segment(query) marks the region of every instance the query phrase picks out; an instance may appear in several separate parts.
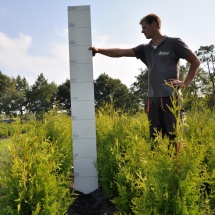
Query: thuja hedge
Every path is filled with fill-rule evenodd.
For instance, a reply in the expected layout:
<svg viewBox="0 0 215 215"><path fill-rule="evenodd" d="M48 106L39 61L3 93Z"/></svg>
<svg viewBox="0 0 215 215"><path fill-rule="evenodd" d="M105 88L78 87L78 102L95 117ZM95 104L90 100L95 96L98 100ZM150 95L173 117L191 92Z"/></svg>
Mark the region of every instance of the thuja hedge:
<svg viewBox="0 0 215 215"><path fill-rule="evenodd" d="M1 207L0 214L4 215L9 214L13 215L18 214L35 214L57 214L61 215L65 214L73 200L70 188L72 183L71 178L72 155L71 142L71 118L61 114L60 115L53 112L46 115L42 121L38 121L32 120L23 124L21 124L18 120L13 124L14 132L11 138L12 140L12 144L9 148L9 155L8 160L0 171L0 203ZM25 129L25 133L23 134L23 129Z"/></svg>
<svg viewBox="0 0 215 215"><path fill-rule="evenodd" d="M203 105L196 103L191 110L187 111L187 119L182 123L177 124L177 142L180 147L180 153L176 153L174 147L167 148L169 141L158 133L155 141L151 141L149 137L147 116L144 112L133 115L114 110L112 106L105 106L97 112L96 119L98 158L97 166L99 177L99 183L105 193L116 205L121 214L150 215L155 214L170 215L184 215L213 214L215 206L214 186L215 172L215 111L206 109ZM73 200L71 197L69 188L71 183L70 176L72 163L71 136L71 117L57 114L53 112L45 117L42 122L31 121L22 125L18 122L14 123L12 140L13 144L10 148L8 160L0 171L0 203L1 207L0 214L64 214ZM178 107L175 107L175 113L177 118ZM157 144L152 152L151 148L153 144Z"/></svg>
<svg viewBox="0 0 215 215"><path fill-rule="evenodd" d="M157 214L164 215L184 215L213 214L215 207L214 185L215 173L215 111L205 109L203 105L197 104L190 110L186 114L187 119L177 124L177 145L180 146L180 152L176 153L175 147L171 146L168 150L169 139L164 138L158 133L155 141L152 142L149 137L148 124L147 116L144 112L133 115L126 114L115 110L111 107L107 106L103 108L98 112L96 121L97 125L98 163L97 165L100 183L105 193L116 205L120 214L151 215ZM152 151L151 146L156 143L156 148ZM176 118L179 112L175 109Z"/></svg>

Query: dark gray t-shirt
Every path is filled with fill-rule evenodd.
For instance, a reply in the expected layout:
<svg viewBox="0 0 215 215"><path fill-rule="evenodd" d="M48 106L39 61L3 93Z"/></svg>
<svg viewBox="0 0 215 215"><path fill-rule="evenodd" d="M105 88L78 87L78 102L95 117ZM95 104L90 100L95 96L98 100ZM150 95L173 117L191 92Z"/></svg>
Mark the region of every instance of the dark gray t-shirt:
<svg viewBox="0 0 215 215"><path fill-rule="evenodd" d="M148 97L167 97L172 95L173 89L167 85L166 85L165 81L169 82L168 79L179 79L179 60L180 58L184 59L188 56L191 51L185 43L179 38L165 37L162 43L158 45L156 49L153 48L151 43L144 45L143 44L133 48L137 59L140 59L147 67L149 71L148 86Z"/></svg>

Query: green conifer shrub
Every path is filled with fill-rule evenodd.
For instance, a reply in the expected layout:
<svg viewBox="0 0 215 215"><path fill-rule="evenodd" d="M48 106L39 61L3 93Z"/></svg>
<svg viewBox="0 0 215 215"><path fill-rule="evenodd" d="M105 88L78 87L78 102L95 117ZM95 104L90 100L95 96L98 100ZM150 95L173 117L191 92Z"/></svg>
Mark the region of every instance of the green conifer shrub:
<svg viewBox="0 0 215 215"><path fill-rule="evenodd" d="M71 173L72 160L71 155L71 121L69 122L66 116L60 115L48 114L43 121L31 121L21 126L18 121L15 125L15 132L12 138L13 145L9 148L10 159L0 173L1 178L0 183L1 194L0 199L0 203L1 207L0 214L4 215L9 214L14 215L19 214L28 215L32 214L36 215L49 214L58 215L66 214L69 206L73 200L70 189L72 182L70 177ZM22 127L26 125L26 133L22 135ZM54 138L51 134L55 134Z"/></svg>

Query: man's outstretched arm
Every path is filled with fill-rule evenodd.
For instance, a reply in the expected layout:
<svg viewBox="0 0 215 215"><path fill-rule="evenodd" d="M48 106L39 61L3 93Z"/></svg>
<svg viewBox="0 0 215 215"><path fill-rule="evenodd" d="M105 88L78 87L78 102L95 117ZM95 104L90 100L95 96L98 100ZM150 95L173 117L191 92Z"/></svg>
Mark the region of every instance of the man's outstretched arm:
<svg viewBox="0 0 215 215"><path fill-rule="evenodd" d="M106 48L108 49L103 48L89 47L89 50L92 50L92 54L94 57L96 53L97 53L110 57L135 57L135 53L134 53L133 49L128 49L112 48Z"/></svg>

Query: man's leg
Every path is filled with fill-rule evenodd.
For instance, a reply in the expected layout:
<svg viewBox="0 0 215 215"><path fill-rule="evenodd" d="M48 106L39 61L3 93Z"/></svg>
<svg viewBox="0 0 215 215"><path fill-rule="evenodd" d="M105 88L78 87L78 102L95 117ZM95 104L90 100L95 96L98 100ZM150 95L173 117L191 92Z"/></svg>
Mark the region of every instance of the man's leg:
<svg viewBox="0 0 215 215"><path fill-rule="evenodd" d="M154 140L155 140L156 133L161 132L162 132L162 122L160 118L160 115L158 109L158 105L159 98L149 98L148 101L150 103L147 103L148 107L148 111L147 111L149 123L150 139L154 141L153 142L151 147L152 151L155 147L156 143Z"/></svg>
<svg viewBox="0 0 215 215"><path fill-rule="evenodd" d="M172 145L175 147L176 154L178 154L180 150L180 147L181 143L177 143L175 140L177 134L176 133L176 118L174 114L170 111L169 107L173 107L172 106L171 98L169 97L164 97L163 99L162 97L163 106L165 111L164 111L162 119L164 126L164 127L166 134L169 138L170 142L168 148Z"/></svg>

